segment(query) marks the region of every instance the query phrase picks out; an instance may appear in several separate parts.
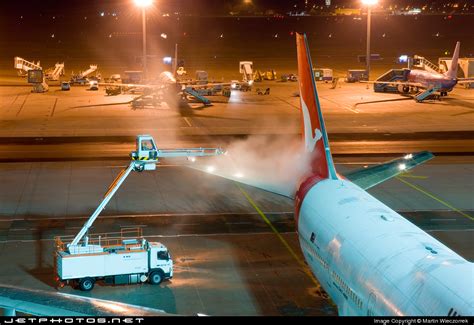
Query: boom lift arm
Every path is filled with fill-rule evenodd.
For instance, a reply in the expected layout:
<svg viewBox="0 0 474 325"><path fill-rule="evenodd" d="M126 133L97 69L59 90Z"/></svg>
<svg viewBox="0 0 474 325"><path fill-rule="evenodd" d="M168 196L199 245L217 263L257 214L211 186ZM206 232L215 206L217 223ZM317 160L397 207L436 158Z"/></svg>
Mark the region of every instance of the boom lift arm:
<svg viewBox="0 0 474 325"><path fill-rule="evenodd" d="M85 251L91 251L91 248L88 244L88 231L102 211L132 171L155 170L158 158L193 157L213 156L220 155L225 153L221 148L194 148L172 149L157 149L153 137L148 135L138 135L136 142L136 150L131 153L132 160L127 168L119 174L109 188L103 199L99 205L70 244L67 246L70 254L79 254ZM82 244L79 244L83 238ZM96 247L100 250L102 248Z"/></svg>
<svg viewBox="0 0 474 325"><path fill-rule="evenodd" d="M71 252L71 248L77 246L80 241L88 231L100 213L105 207L112 198L116 192L134 168L136 163L133 160L128 167L120 173L111 185L104 198L97 208L84 225L80 231L76 236L69 246ZM89 245L88 244L88 240L86 235L85 246Z"/></svg>

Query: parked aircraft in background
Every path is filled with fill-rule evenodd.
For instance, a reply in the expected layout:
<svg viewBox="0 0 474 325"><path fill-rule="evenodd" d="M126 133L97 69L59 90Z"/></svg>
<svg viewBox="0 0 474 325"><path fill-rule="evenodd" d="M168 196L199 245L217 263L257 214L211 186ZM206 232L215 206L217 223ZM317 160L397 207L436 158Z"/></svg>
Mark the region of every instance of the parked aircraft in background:
<svg viewBox="0 0 474 325"><path fill-rule="evenodd" d="M167 99L175 100L178 98L186 98L190 97L206 106L211 105L211 101L205 96L211 96L219 93L226 97L230 96L230 89L231 83L200 83L194 84L190 82L181 82L176 80L172 73L168 71L163 71L155 81L145 84L123 83L100 83L101 86L105 86L107 94L112 95L120 94L124 90L142 93L131 101L132 106L139 106L150 100L155 107L161 102ZM228 89L228 96L226 93L225 87Z"/></svg>
<svg viewBox="0 0 474 325"><path fill-rule="evenodd" d="M365 83L375 84L374 89L377 91L386 91L391 87L395 87L401 93L408 94L413 93L416 101L421 102L437 92L441 96L445 96L458 84L472 83L474 78L457 78L458 70L458 63L460 47L460 42L457 42L448 71L442 74L435 71L430 71L415 69L391 70L375 81L369 81Z"/></svg>

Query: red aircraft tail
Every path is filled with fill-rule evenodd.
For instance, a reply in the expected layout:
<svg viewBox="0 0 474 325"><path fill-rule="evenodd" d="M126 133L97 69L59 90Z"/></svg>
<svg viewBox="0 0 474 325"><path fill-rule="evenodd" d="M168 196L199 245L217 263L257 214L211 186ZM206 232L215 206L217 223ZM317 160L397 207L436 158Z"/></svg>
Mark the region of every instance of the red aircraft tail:
<svg viewBox="0 0 474 325"><path fill-rule="evenodd" d="M329 178L334 179L338 179L331 154L326 130L322 114L316 87L311 60L309 49L306 37L307 35L296 33L298 67L298 76L300 91L300 101L303 120L303 130L305 146L307 152L312 153L311 164L313 174L323 179Z"/></svg>

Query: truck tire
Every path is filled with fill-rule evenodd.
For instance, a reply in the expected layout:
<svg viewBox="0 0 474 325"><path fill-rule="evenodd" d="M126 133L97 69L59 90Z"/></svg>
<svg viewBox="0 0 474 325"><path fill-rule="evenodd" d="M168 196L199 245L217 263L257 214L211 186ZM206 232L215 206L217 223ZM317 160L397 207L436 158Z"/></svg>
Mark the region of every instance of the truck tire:
<svg viewBox="0 0 474 325"><path fill-rule="evenodd" d="M80 290L85 291L91 291L94 287L95 282L94 279L87 277L82 279L79 282L79 286Z"/></svg>
<svg viewBox="0 0 474 325"><path fill-rule="evenodd" d="M156 271L152 273L151 273L149 277L149 280L151 284L156 285L160 284L163 280L163 277L161 273L162 272Z"/></svg>

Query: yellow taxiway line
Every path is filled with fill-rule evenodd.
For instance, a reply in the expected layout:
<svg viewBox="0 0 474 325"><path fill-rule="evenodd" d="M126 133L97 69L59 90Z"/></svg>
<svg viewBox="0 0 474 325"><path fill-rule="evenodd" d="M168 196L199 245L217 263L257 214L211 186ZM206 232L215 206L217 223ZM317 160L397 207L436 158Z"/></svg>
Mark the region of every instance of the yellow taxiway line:
<svg viewBox="0 0 474 325"><path fill-rule="evenodd" d="M443 200L428 192L420 187L405 180L398 176L396 176L397 179L403 183L416 190L431 198L445 206L456 212L469 219L474 221L474 218L471 216L456 208L450 204Z"/></svg>
<svg viewBox="0 0 474 325"><path fill-rule="evenodd" d="M236 182L234 182L239 189L248 201L258 213L262 218L267 225L268 225L292 256L298 263L311 280L317 287L318 290L322 290L320 285L318 281L311 272L308 268L306 264L302 261L288 243L274 226L271 222L267 217L256 204L246 191Z"/></svg>

